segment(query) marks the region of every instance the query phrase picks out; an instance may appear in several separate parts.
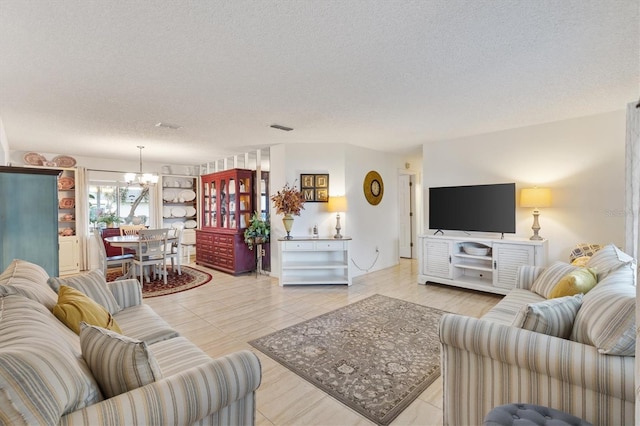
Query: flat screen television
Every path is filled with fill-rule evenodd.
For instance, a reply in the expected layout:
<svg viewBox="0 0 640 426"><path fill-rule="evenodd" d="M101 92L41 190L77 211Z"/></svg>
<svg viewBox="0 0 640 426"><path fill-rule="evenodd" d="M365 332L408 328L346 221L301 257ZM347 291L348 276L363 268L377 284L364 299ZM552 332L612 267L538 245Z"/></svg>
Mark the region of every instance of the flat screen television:
<svg viewBox="0 0 640 426"><path fill-rule="evenodd" d="M507 233L515 233L516 229L515 220L515 183L507 183L503 184L495 184L443 187L429 187L429 228L441 231L449 230Z"/></svg>

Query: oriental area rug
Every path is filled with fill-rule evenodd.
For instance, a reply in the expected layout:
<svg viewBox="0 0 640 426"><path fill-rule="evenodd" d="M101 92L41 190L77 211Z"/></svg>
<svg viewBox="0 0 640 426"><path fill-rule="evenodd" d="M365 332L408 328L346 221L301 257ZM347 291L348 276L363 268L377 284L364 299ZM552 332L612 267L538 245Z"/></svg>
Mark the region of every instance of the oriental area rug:
<svg viewBox="0 0 640 426"><path fill-rule="evenodd" d="M379 425L387 425L424 391L440 374L440 348L438 336L438 324L443 311L380 295L375 295L344 307L249 342L253 346L341 402Z"/></svg>
<svg viewBox="0 0 640 426"><path fill-rule="evenodd" d="M180 292L192 289L204 285L212 280L212 276L205 272L186 266L181 266L182 275L173 272L171 267L167 265L167 284L165 285L161 276L157 279L150 282L145 281L142 288L143 298L147 298L161 296ZM113 281L122 275L121 269L119 268L112 268L107 271L107 282Z"/></svg>

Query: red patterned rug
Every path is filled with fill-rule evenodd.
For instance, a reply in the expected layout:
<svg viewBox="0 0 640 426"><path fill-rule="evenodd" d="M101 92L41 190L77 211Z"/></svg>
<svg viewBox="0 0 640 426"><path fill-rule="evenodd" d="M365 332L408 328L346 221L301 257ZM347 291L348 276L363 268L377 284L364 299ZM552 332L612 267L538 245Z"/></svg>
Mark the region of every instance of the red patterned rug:
<svg viewBox="0 0 640 426"><path fill-rule="evenodd" d="M167 268L168 275L167 280L167 284L165 285L162 278L148 282L145 281L142 289L144 298L156 297L185 291L206 284L212 280L212 276L205 272L186 266L181 266L182 275L173 272L169 265ZM112 268L107 271L107 282L113 281L122 275L121 268Z"/></svg>

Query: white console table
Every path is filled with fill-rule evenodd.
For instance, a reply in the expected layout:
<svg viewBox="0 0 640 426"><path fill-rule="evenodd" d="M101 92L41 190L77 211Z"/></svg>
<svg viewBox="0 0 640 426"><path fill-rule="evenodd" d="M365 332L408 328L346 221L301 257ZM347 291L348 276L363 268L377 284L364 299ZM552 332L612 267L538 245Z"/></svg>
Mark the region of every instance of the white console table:
<svg viewBox="0 0 640 426"><path fill-rule="evenodd" d="M352 284L349 244L351 240L350 236L339 239L331 238L314 238L294 237L288 240L283 238L278 240L280 259L280 286L289 285L336 284Z"/></svg>
<svg viewBox="0 0 640 426"><path fill-rule="evenodd" d="M423 284L432 282L499 294L507 294L515 285L518 268L522 265L545 266L547 262L548 245L547 240L511 239L479 238L460 236L421 235L419 239L419 268L418 283ZM486 254L477 255L467 253L464 248L470 245L476 247L484 247L488 249Z"/></svg>

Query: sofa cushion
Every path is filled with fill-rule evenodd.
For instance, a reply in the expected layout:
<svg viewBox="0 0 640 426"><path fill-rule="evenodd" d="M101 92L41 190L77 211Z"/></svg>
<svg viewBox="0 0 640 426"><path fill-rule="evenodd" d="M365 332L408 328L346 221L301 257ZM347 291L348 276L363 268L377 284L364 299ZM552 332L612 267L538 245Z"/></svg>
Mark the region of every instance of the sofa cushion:
<svg viewBox="0 0 640 426"><path fill-rule="evenodd" d="M101 270L94 270L87 273L82 274L65 278L52 277L47 280L49 285L57 294L61 285L65 285L80 291L97 303L106 308L109 313L113 315L121 310L121 309L112 293L107 286L106 280Z"/></svg>
<svg viewBox="0 0 640 426"><path fill-rule="evenodd" d="M61 416L101 401L102 397L98 386L90 372L80 353L78 338L54 317L52 313L42 304L19 295L11 295L0 298L0 310L2 318L0 322L0 387L4 392L4 397L12 402L13 415L18 412L27 424L57 424Z"/></svg>
<svg viewBox="0 0 640 426"><path fill-rule="evenodd" d="M591 258L587 264L587 267L591 268L595 268L598 274L598 280L604 279L611 272L619 268L623 268L628 271L629 275L633 279L633 283L636 284L636 263L633 258L622 251L613 244L609 244L596 252Z"/></svg>
<svg viewBox="0 0 640 426"><path fill-rule="evenodd" d="M122 330L124 335L143 341L149 344L179 336L178 332L171 328L169 324L165 321L147 305L143 304L124 309L114 316Z"/></svg>
<svg viewBox="0 0 640 426"><path fill-rule="evenodd" d="M571 334L575 318L582 302L583 294L578 294L573 296L569 296L551 299L523 306L513 321L513 326L561 338L569 338Z"/></svg>
<svg viewBox="0 0 640 426"><path fill-rule="evenodd" d="M80 341L83 356L100 387L104 396L109 398L159 380L162 376L159 365L145 343L139 340L130 338L106 329L81 322Z"/></svg>
<svg viewBox="0 0 640 426"><path fill-rule="evenodd" d="M184 337L174 337L176 338L167 339L153 344L149 346L160 366L162 373L167 377L172 376L190 368L211 362L211 357L201 349Z"/></svg>
<svg viewBox="0 0 640 426"><path fill-rule="evenodd" d="M556 298L566 296L570 296L581 293L585 294L597 284L597 274L595 268L581 268L571 272L563 277L552 289L549 298Z"/></svg>
<svg viewBox="0 0 640 426"><path fill-rule="evenodd" d="M600 353L613 355L634 356L635 352L635 307L636 287L632 285L625 269L619 269L611 272L592 290L584 296L583 303L576 317L571 335L571 340L596 347Z"/></svg>
<svg viewBox="0 0 640 426"><path fill-rule="evenodd" d="M521 308L526 304L539 302L545 300L544 298L533 292L528 290L515 288L508 293L505 297L488 312L482 316L482 319L507 325L511 325Z"/></svg>
<svg viewBox="0 0 640 426"><path fill-rule="evenodd" d="M57 296L53 290L48 286L47 281L49 277L47 272L39 265L26 261L17 259L12 261L2 274L0 274L0 286L7 287L15 289L15 292L42 304L51 310L57 301ZM2 290L2 294L8 294L12 293L6 288Z"/></svg>
<svg viewBox="0 0 640 426"><path fill-rule="evenodd" d="M531 290L546 299L549 299L553 289L563 277L579 268L566 263L558 261L545 268L536 279L532 285Z"/></svg>
<svg viewBox="0 0 640 426"><path fill-rule="evenodd" d="M80 291L62 284L59 289L58 296L58 302L53 309L53 314L63 323L77 334L80 334L80 323L83 321L90 324L100 326L120 333L122 332L118 324L110 313L101 305L97 303Z"/></svg>

